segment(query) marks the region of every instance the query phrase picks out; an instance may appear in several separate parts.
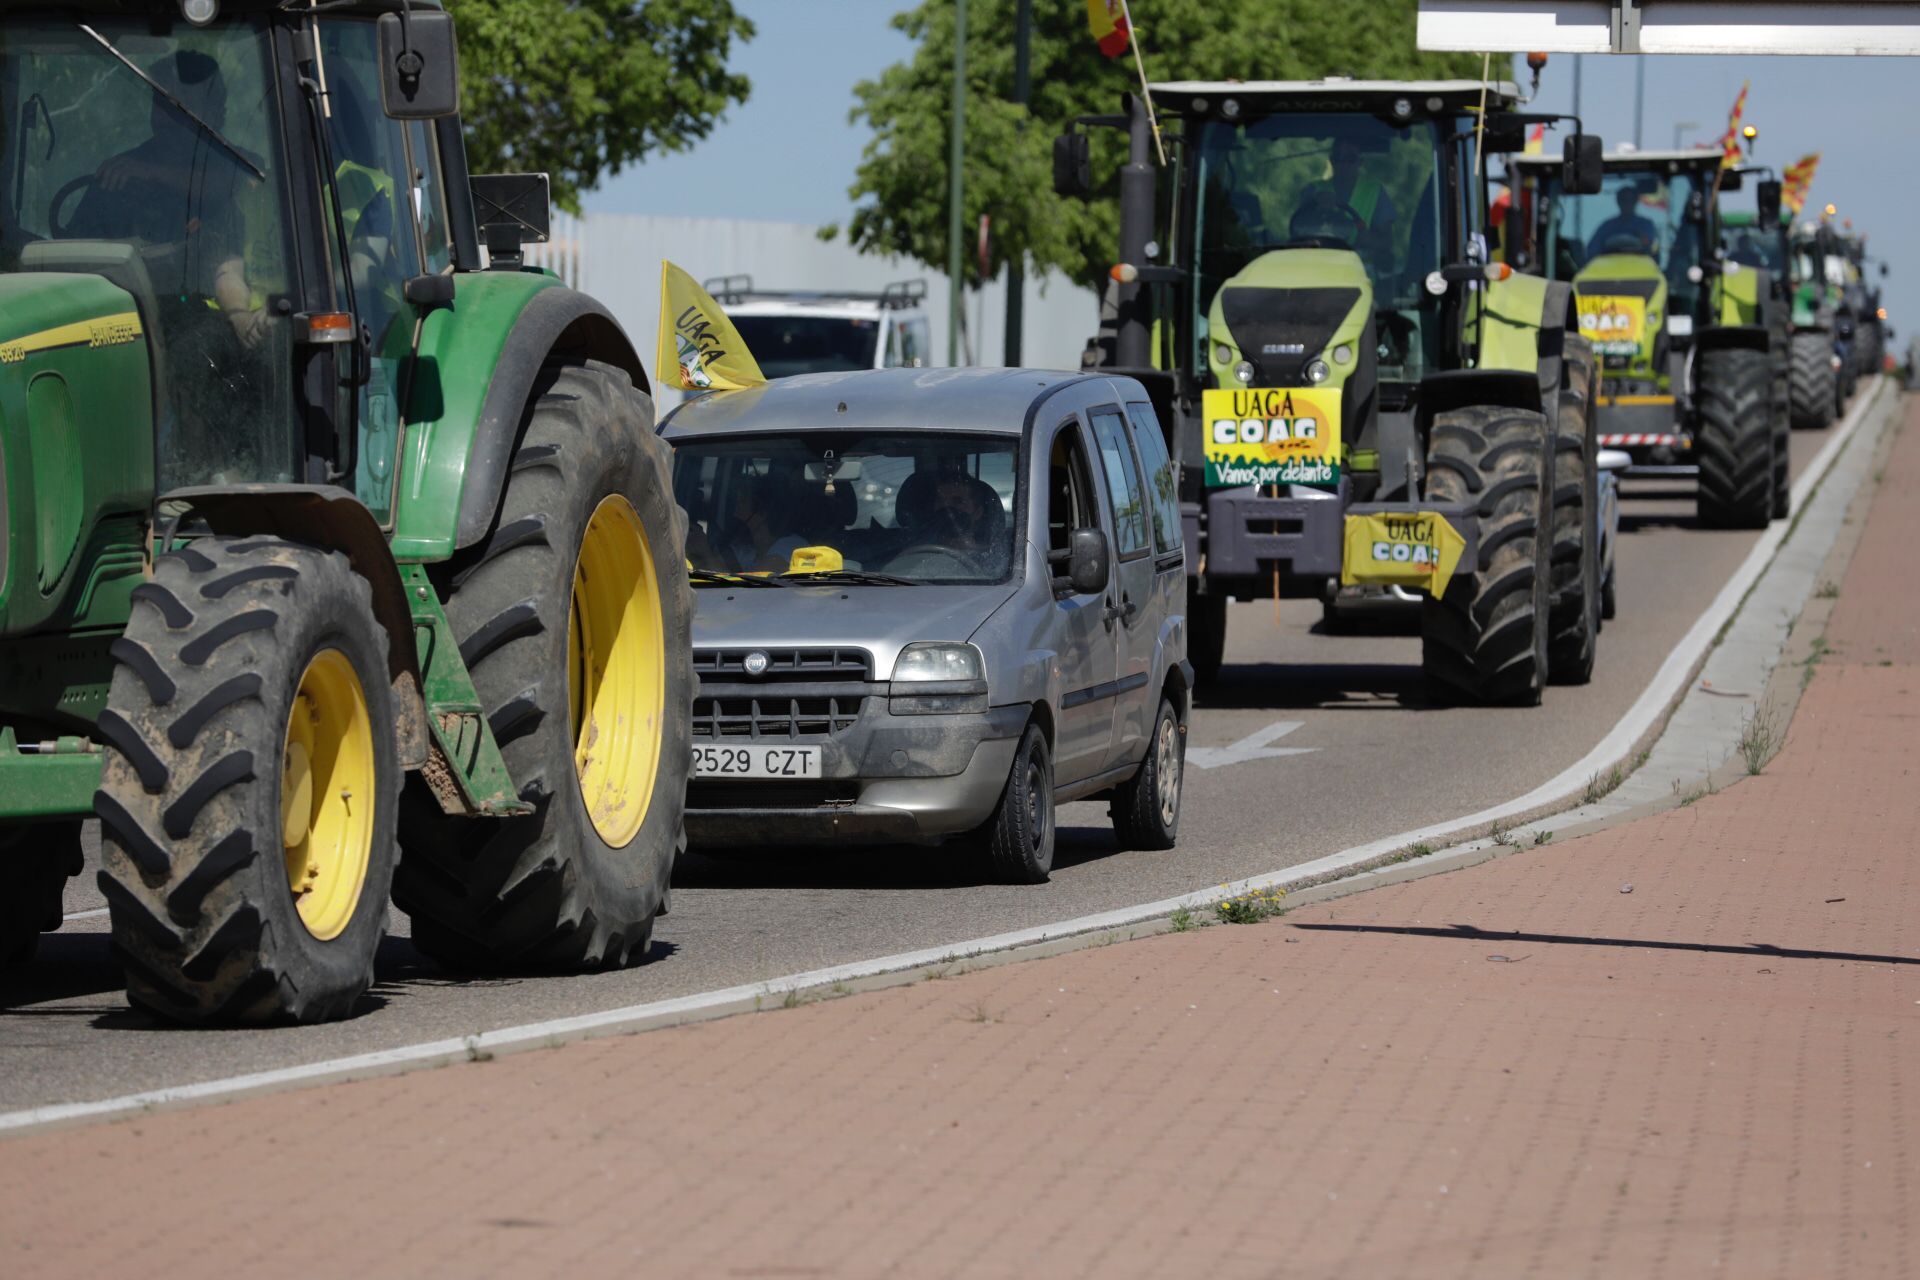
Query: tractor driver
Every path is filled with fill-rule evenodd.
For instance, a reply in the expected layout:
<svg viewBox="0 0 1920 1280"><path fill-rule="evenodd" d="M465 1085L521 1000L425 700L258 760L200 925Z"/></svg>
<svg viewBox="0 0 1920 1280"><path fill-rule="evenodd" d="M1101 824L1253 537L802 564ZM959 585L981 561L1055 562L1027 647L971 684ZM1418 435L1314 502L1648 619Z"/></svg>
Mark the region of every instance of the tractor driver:
<svg viewBox="0 0 1920 1280"><path fill-rule="evenodd" d="M1332 142L1329 177L1307 186L1293 219L1292 234L1295 239L1318 234L1331 234L1367 255L1386 249L1399 212L1381 184L1363 172L1362 152L1357 139L1341 135Z"/></svg>
<svg viewBox="0 0 1920 1280"><path fill-rule="evenodd" d="M1628 185L1616 191L1617 215L1604 221L1591 238L1588 245L1588 258L1592 259L1604 253L1632 253L1653 254L1658 241L1658 229L1652 221L1636 212L1642 194L1636 186Z"/></svg>
<svg viewBox="0 0 1920 1280"><path fill-rule="evenodd" d="M262 185L243 162L158 92L151 93L149 138L101 164L64 231L68 237L143 241L150 251L143 255L158 297L181 300L205 310L210 299L244 347L257 348L269 332L270 314L254 298L245 261L246 234L241 206L252 188ZM156 62L146 74L217 131L224 126L226 90L215 59L205 53L181 50Z"/></svg>

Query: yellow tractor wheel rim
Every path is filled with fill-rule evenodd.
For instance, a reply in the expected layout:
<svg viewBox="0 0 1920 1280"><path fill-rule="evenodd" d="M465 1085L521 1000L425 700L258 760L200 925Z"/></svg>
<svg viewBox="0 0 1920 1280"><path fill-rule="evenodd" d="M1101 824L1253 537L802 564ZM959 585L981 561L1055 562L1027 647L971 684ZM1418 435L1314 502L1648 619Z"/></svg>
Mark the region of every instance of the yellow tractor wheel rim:
<svg viewBox="0 0 1920 1280"><path fill-rule="evenodd" d="M338 649L324 649L313 657L300 679L285 731L280 798L283 850L288 881L301 921L315 938L328 941L344 931L358 906L371 858L377 790L374 744L365 693L350 660Z"/></svg>
<svg viewBox="0 0 1920 1280"><path fill-rule="evenodd" d="M646 534L635 509L621 496L608 496L597 505L582 541L574 575L568 644L570 726L582 796L594 827L607 846L620 849L632 841L647 816L658 770L665 699L665 645L659 586Z"/></svg>

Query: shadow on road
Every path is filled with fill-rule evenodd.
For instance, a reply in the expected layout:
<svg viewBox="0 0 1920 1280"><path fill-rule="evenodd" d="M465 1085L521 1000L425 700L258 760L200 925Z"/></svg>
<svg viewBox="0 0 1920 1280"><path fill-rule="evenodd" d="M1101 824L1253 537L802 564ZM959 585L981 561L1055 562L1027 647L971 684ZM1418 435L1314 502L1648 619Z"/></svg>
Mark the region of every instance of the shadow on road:
<svg viewBox="0 0 1920 1280"><path fill-rule="evenodd" d="M1270 710L1334 709L1347 710L1402 710L1431 708L1438 705L1428 698L1417 654L1410 662L1367 664L1304 664L1264 663L1223 665L1217 680L1194 695L1198 706L1209 709Z"/></svg>
<svg viewBox="0 0 1920 1280"><path fill-rule="evenodd" d="M959 889L996 884L981 852L964 841L938 846L876 846L845 849L810 847L712 849L687 852L676 864L673 882L676 889ZM1056 834L1055 873L1120 853L1110 826L1059 826Z"/></svg>
<svg viewBox="0 0 1920 1280"><path fill-rule="evenodd" d="M1385 934L1488 942L1525 943L1681 951L1785 959L1835 960L1895 965L1920 965L1920 957L1881 955L1781 947L1770 943L1719 944L1650 939L1628 939L1575 935L1541 934L1505 931L1486 931L1467 924L1440 927L1297 923L1290 927L1304 931Z"/></svg>

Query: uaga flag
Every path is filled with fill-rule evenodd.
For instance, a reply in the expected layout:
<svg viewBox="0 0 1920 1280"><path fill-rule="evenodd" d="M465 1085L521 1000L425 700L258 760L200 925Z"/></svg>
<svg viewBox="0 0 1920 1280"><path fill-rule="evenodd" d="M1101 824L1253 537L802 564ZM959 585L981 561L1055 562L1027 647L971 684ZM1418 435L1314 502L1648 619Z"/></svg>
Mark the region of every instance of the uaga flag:
<svg viewBox="0 0 1920 1280"><path fill-rule="evenodd" d="M1121 57L1128 48L1130 25L1125 0L1087 0L1087 8L1089 28L1102 53L1111 58Z"/></svg>
<svg viewBox="0 0 1920 1280"><path fill-rule="evenodd" d="M1743 86L1736 98L1730 112L1727 128L1720 141L1723 168L1732 168L1740 164L1744 158L1742 147L1741 125L1750 82L1743 82Z"/></svg>
<svg viewBox="0 0 1920 1280"><path fill-rule="evenodd" d="M685 391L734 389L762 385L767 381L737 330L714 299L687 272L663 260L656 372L659 380Z"/></svg>

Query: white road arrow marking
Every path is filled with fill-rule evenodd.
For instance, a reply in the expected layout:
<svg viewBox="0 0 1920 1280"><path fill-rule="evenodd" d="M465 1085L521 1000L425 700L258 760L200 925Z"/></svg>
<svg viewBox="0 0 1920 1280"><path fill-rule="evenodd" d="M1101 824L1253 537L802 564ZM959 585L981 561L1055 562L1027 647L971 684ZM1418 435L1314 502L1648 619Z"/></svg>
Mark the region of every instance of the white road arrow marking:
<svg viewBox="0 0 1920 1280"><path fill-rule="evenodd" d="M1319 748L1277 748L1266 745L1303 727L1304 722L1282 721L1270 725L1229 746L1221 747L1189 747L1185 754L1186 764L1208 769L1266 758L1301 755L1316 752Z"/></svg>

